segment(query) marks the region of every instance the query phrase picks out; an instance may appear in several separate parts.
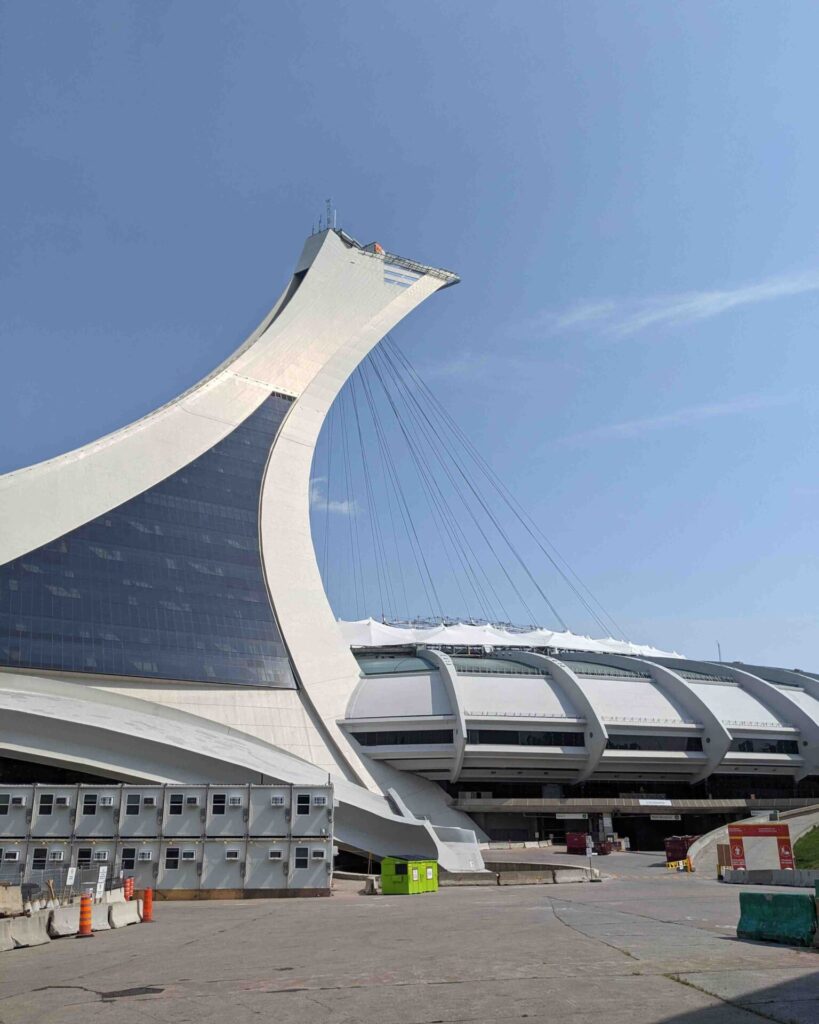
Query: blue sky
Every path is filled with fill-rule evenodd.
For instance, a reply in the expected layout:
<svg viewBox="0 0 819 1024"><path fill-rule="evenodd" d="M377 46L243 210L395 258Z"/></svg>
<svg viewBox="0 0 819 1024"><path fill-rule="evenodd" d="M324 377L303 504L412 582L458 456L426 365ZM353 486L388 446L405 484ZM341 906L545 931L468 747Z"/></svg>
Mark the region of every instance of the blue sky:
<svg viewBox="0 0 819 1024"><path fill-rule="evenodd" d="M396 340L524 505L633 639L714 658L718 639L725 656L819 669L817 620L819 561L816 386L819 307L819 136L816 131L818 10L809 4L571 2L258 3L42 4L0 3L0 340L5 398L0 405L0 471L8 471L83 444L168 400L217 364L250 332L277 295L326 196L333 195L343 226L360 239L459 271L463 283L434 297L396 332ZM575 630L595 628L570 601L560 611ZM350 605L342 583L333 600Z"/></svg>

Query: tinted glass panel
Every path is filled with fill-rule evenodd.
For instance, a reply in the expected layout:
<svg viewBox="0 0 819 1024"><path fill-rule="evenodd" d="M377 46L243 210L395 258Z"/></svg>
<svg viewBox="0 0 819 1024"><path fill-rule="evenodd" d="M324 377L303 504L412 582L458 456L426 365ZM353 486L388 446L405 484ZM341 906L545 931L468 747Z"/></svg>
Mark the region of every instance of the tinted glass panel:
<svg viewBox="0 0 819 1024"><path fill-rule="evenodd" d="M261 482L270 447L291 401L274 394L229 436L181 470L135 498L49 544L0 567L0 665L115 675L294 687L293 677L265 589L258 538L258 510Z"/></svg>
<svg viewBox="0 0 819 1024"><path fill-rule="evenodd" d="M695 752L703 751L702 739L698 737L672 736L630 735L615 735L608 738L607 749L622 750L647 751Z"/></svg>
<svg viewBox="0 0 819 1024"><path fill-rule="evenodd" d="M362 732L353 733L354 737L361 746L369 746L398 745L412 744L416 745L437 744L447 744L453 742L452 730L407 730L399 731Z"/></svg>
<svg viewBox="0 0 819 1024"><path fill-rule="evenodd" d="M467 735L467 743L474 744L510 745L565 747L584 747L584 734L578 732L511 730L469 729Z"/></svg>
<svg viewBox="0 0 819 1024"><path fill-rule="evenodd" d="M729 750L733 752L770 754L798 754L799 749L797 740L779 739L770 739L754 738L752 739L736 739L732 740Z"/></svg>

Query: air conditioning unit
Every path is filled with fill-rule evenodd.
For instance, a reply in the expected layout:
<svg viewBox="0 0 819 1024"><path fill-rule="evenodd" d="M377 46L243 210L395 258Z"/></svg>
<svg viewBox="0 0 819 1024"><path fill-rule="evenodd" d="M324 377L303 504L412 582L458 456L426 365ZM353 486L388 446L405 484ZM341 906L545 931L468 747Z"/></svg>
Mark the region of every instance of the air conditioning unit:
<svg viewBox="0 0 819 1024"><path fill-rule="evenodd" d="M275 794L271 796L271 806L280 807L285 805L285 798L283 795Z"/></svg>
<svg viewBox="0 0 819 1024"><path fill-rule="evenodd" d="M143 805L149 807L155 807L157 804L157 800L156 796L152 795L145 795L143 798Z"/></svg>
<svg viewBox="0 0 819 1024"><path fill-rule="evenodd" d="M70 807L70 798L67 796L61 796L59 795L55 797L55 805L61 807Z"/></svg>
<svg viewBox="0 0 819 1024"><path fill-rule="evenodd" d="M242 798L239 796L229 796L228 801L228 805L232 807L242 807Z"/></svg>
<svg viewBox="0 0 819 1024"><path fill-rule="evenodd" d="M64 861L64 851L60 850L52 850L49 854L49 861L56 862L60 862Z"/></svg>
<svg viewBox="0 0 819 1024"><path fill-rule="evenodd" d="M184 850L181 855L181 859L185 861L192 861L196 859L196 854L194 850Z"/></svg>
<svg viewBox="0 0 819 1024"><path fill-rule="evenodd" d="M99 806L112 807L114 803L114 799L113 795L101 795L99 798Z"/></svg>
<svg viewBox="0 0 819 1024"><path fill-rule="evenodd" d="M109 858L109 850L95 850L92 857L93 861L98 862L107 862Z"/></svg>
<svg viewBox="0 0 819 1024"><path fill-rule="evenodd" d="M327 806L327 797L323 795L314 795L312 802L314 806Z"/></svg>
<svg viewBox="0 0 819 1024"><path fill-rule="evenodd" d="M239 850L229 849L225 851L225 861L239 861Z"/></svg>
<svg viewBox="0 0 819 1024"><path fill-rule="evenodd" d="M12 796L10 802L11 806L21 807L26 805L26 796Z"/></svg>
<svg viewBox="0 0 819 1024"><path fill-rule="evenodd" d="M4 861L14 862L18 862L20 859L20 850L6 850L3 857Z"/></svg>
<svg viewBox="0 0 819 1024"><path fill-rule="evenodd" d="M283 854L282 850L270 849L268 855L268 859L272 861L277 860L282 860Z"/></svg>
<svg viewBox="0 0 819 1024"><path fill-rule="evenodd" d="M312 852L312 860L325 860L325 851L320 849L314 849Z"/></svg>
<svg viewBox="0 0 819 1024"><path fill-rule="evenodd" d="M138 861L145 862L150 862L152 859L152 851L148 850L140 850L137 857Z"/></svg>
<svg viewBox="0 0 819 1024"><path fill-rule="evenodd" d="M195 795L188 795L185 800L186 806L198 806L199 802L199 797Z"/></svg>

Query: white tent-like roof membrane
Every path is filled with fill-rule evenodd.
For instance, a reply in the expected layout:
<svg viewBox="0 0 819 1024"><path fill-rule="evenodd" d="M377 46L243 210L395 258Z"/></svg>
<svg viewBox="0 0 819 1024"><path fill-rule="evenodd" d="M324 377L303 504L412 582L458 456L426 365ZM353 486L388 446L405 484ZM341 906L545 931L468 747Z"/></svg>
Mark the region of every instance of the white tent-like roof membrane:
<svg viewBox="0 0 819 1024"><path fill-rule="evenodd" d="M413 645L441 647L498 648L547 648L556 650L619 654L636 656L681 658L680 653L663 651L655 647L611 638L599 639L545 629L517 632L508 631L490 624L480 625L464 623L429 626L397 626L369 618L356 621L338 620L345 641L353 648L377 648Z"/></svg>

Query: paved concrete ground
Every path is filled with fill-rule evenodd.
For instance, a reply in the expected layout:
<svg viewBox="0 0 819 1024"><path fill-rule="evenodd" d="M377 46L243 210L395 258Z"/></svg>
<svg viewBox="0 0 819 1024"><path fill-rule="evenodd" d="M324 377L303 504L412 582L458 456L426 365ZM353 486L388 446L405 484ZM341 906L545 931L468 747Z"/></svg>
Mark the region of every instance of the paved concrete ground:
<svg viewBox="0 0 819 1024"><path fill-rule="evenodd" d="M622 855L606 858L614 877L602 884L457 888L417 897L360 897L356 883L345 882L331 899L157 904L157 922L83 940L65 939L43 947L0 954L0 1023L5 1024L143 1024L150 1022L242 1024L249 1022L356 1024L485 1024L500 1021L525 1021L530 1024L756 1024L769 1020L798 1024L819 1024L819 957L817 953L735 940L738 890L701 877L667 873L651 855Z"/></svg>

